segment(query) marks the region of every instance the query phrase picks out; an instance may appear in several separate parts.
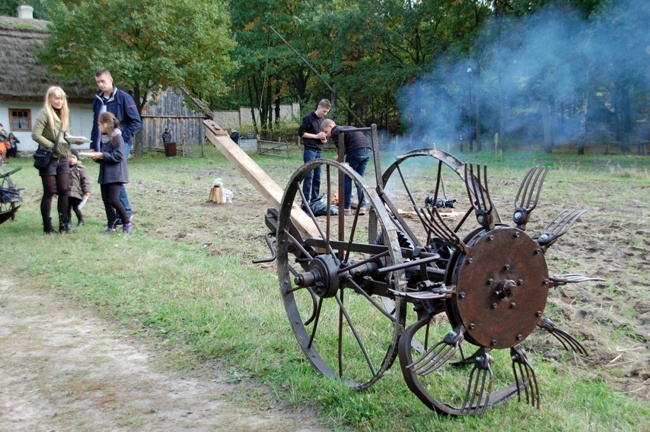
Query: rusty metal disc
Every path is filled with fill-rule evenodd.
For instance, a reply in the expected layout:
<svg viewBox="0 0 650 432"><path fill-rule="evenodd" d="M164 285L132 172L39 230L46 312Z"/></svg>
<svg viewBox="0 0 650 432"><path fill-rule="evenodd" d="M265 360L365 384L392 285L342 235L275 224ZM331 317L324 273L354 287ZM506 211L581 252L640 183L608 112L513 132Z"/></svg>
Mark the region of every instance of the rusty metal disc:
<svg viewBox="0 0 650 432"><path fill-rule="evenodd" d="M548 270L544 256L538 244L522 230L500 226L488 232L480 232L469 241L469 251L458 259L454 272L453 280L456 286L456 295L451 299L452 307L449 311L451 321L463 324L466 330L466 338L477 345L490 348L501 349L514 346L526 338L535 328L544 310L548 293Z"/></svg>

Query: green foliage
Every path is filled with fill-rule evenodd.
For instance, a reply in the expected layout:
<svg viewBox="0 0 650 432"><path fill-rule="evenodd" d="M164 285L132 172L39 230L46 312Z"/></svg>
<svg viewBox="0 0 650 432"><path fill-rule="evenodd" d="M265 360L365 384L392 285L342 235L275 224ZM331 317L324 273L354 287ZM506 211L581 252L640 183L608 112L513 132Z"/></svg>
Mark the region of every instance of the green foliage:
<svg viewBox="0 0 650 432"><path fill-rule="evenodd" d="M94 71L104 67L110 70L118 86L133 90L136 102L141 110L148 99L169 86L186 88L199 97L208 98L223 94L226 89L224 77L236 67L230 57L234 44L229 31L229 15L222 3L205 0L128 0L97 1L78 1L70 6L55 1L51 6L50 13L52 34L39 54L41 61L48 66L49 70L71 81L94 83Z"/></svg>

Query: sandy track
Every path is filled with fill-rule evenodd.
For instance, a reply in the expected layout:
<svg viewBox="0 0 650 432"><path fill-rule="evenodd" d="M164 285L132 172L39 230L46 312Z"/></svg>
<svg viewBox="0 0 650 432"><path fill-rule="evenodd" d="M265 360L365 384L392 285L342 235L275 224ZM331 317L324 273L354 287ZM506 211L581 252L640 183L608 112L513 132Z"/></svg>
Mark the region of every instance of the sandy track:
<svg viewBox="0 0 650 432"><path fill-rule="evenodd" d="M308 415L281 407L262 408L258 410L246 409L228 400L236 385L226 383L221 376L187 376L163 370L158 364L157 353L93 314L52 294L30 291L14 281L0 279L0 431L226 431L325 431Z"/></svg>

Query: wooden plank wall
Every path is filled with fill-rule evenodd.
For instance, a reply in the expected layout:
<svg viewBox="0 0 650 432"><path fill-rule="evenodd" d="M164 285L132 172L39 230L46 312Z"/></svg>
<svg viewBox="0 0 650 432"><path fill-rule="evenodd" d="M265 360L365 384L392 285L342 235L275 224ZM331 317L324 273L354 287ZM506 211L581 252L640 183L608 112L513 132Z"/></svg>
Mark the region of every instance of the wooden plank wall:
<svg viewBox="0 0 650 432"><path fill-rule="evenodd" d="M192 106L186 106L184 99L181 94L169 89L160 94L155 103L147 106L142 116L141 138L143 142L143 148L164 150L162 135L166 127L172 132L173 141L177 143L177 151L180 155L183 145L187 154L192 154L194 147L201 145L205 138L205 128L203 121L208 117L202 112L195 111Z"/></svg>

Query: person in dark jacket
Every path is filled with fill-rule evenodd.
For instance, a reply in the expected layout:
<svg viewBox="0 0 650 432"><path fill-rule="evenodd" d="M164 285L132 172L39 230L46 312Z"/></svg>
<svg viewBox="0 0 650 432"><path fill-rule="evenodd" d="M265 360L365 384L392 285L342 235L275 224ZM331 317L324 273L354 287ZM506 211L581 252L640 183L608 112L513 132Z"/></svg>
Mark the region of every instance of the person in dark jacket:
<svg viewBox="0 0 650 432"><path fill-rule="evenodd" d="M78 220L77 226L84 226L83 214L82 214L80 206L84 198L90 196L91 192L91 185L84 166L79 159L78 150L72 149L71 152L72 153L69 159L70 171L70 182L69 205L67 220L71 221L71 214L73 209Z"/></svg>
<svg viewBox="0 0 650 432"><path fill-rule="evenodd" d="M101 147L99 152L94 152L90 157L100 164L98 182L101 186L101 192L107 218L107 225L106 234L116 233L116 213L122 218L124 234L131 234L133 227L130 218L121 202L119 193L122 185L129 182L128 173L123 140L119 122L111 112L104 112L99 116L98 123L101 133Z"/></svg>
<svg viewBox="0 0 650 432"><path fill-rule="evenodd" d="M320 129L324 118L330 110L331 104L329 100L324 99L319 102L316 110L311 112L304 117L298 131L298 135L302 138L302 143L304 147L303 160L306 163L314 159L322 158L322 151L327 140L325 133ZM319 165L304 178L302 188L305 197L308 201L312 201L318 197L320 188L321 165Z"/></svg>
<svg viewBox="0 0 650 432"><path fill-rule="evenodd" d="M7 138L10 143L10 148L8 151L7 156L12 158L16 158L17 156L18 146L16 145L20 143L20 141L15 136L14 134L10 132Z"/></svg>
<svg viewBox="0 0 650 432"><path fill-rule="evenodd" d="M162 135L163 144L168 144L172 142L172 135L168 128L165 128L165 130Z"/></svg>
<svg viewBox="0 0 650 432"><path fill-rule="evenodd" d="M322 124L322 130L328 138L332 138L334 143L338 148L339 142L339 135L343 133L344 144L345 148L345 162L362 177L363 176L370 157L371 149L370 143L366 136L360 131L346 131L350 126L338 126L332 119L325 119ZM344 181L344 191L345 195L344 204L344 214L351 214L352 182L350 177L346 175ZM366 212L366 207L365 198L361 188L356 186L358 201L360 207L359 214L363 216Z"/></svg>
<svg viewBox="0 0 650 432"><path fill-rule="evenodd" d="M239 144L240 136L239 132L235 129L233 128L231 133L230 135L230 139L237 144Z"/></svg>
<svg viewBox="0 0 650 432"><path fill-rule="evenodd" d="M128 159L130 154L133 142L133 138L140 129L141 125L141 119L135 102L130 94L113 86L113 79L110 73L107 69L100 69L95 74L95 80L100 91L96 94L93 100L93 128L91 134L91 149L98 151L101 146L100 139L101 133L97 124L100 114L107 111L112 113L118 120L122 129L122 137L124 141L124 148L125 158ZM130 219L132 215L132 210L125 187L123 185L120 191L120 199ZM117 218L117 224L123 223L122 218Z"/></svg>

